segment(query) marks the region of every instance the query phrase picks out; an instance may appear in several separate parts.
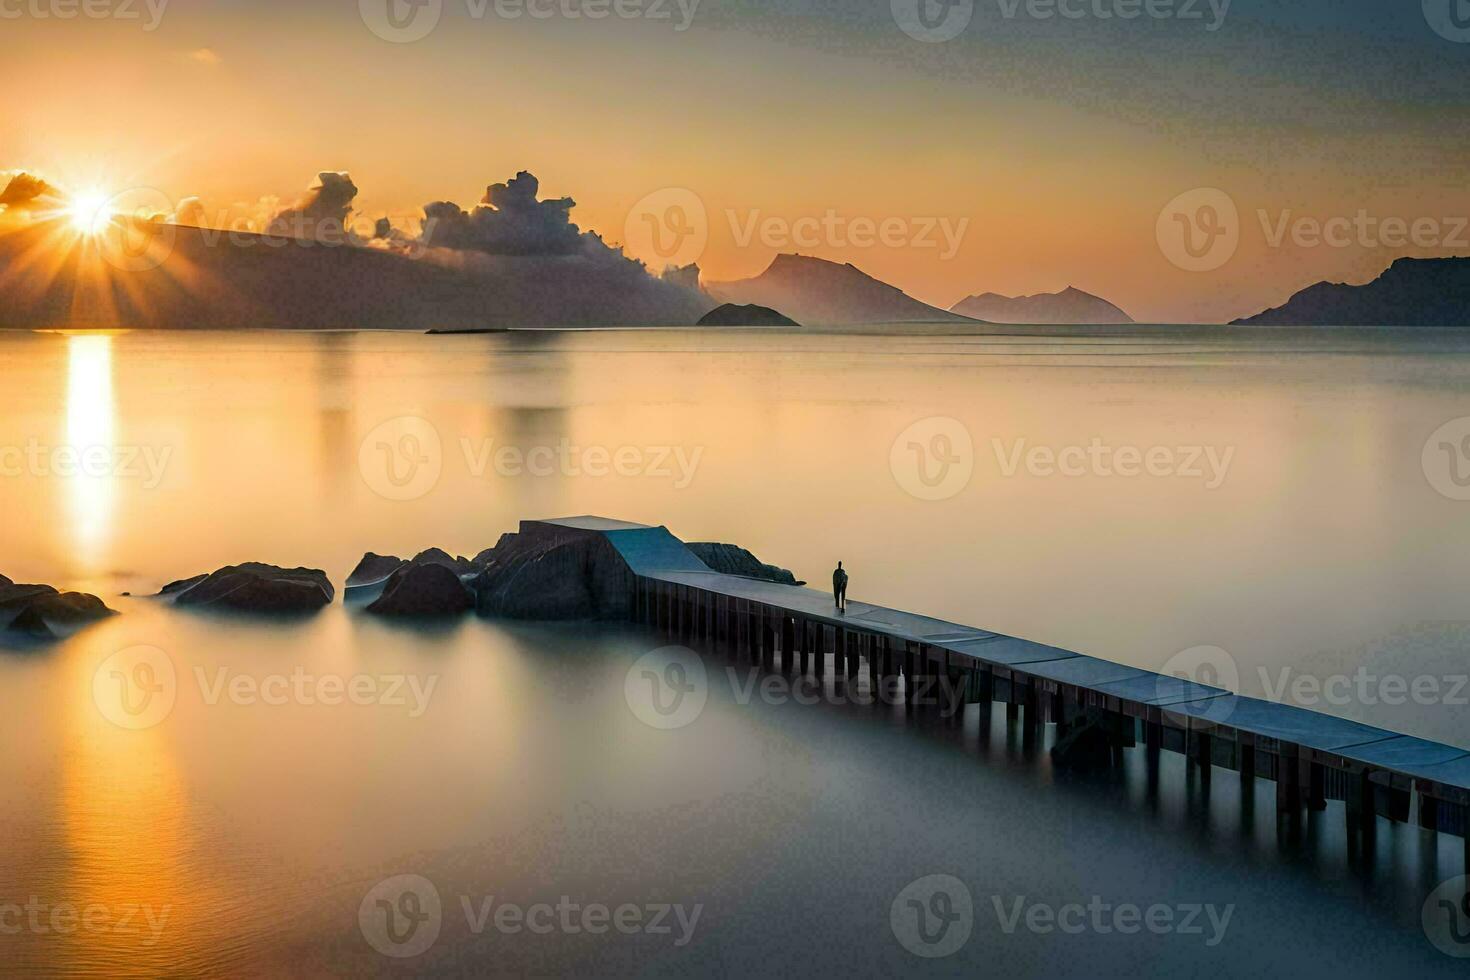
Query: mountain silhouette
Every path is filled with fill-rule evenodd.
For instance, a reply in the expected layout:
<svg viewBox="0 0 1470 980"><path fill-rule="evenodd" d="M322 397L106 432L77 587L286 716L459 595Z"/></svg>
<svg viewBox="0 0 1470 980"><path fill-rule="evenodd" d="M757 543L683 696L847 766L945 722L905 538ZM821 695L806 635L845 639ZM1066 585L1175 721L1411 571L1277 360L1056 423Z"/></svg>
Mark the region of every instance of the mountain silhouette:
<svg viewBox="0 0 1470 980"><path fill-rule="evenodd" d="M761 306L776 310L804 325L836 325L890 323L971 323L970 318L932 307L909 296L898 288L871 277L850 264L841 264L813 257L781 253L761 275L750 279L705 284L705 291L723 303Z"/></svg>
<svg viewBox="0 0 1470 980"><path fill-rule="evenodd" d="M1238 325L1319 326L1470 326L1470 257L1435 259L1399 258L1374 280L1362 285L1321 282L1295 293L1284 305L1233 322Z"/></svg>
<svg viewBox="0 0 1470 980"><path fill-rule="evenodd" d="M1064 290L1056 293L1011 297L995 293L987 293L971 296L954 305L950 312L994 323L1038 325L1129 324L1135 322L1123 310L1101 298L1069 286Z"/></svg>

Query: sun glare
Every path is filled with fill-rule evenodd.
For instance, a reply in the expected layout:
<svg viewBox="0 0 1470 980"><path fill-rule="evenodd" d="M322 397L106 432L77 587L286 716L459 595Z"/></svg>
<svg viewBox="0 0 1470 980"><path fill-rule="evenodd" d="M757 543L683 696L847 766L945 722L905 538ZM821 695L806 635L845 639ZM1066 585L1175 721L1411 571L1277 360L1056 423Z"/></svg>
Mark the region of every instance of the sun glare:
<svg viewBox="0 0 1470 980"><path fill-rule="evenodd" d="M96 235L105 229L113 215L109 196L99 191L89 191L73 196L67 209L67 214L73 228L84 235Z"/></svg>

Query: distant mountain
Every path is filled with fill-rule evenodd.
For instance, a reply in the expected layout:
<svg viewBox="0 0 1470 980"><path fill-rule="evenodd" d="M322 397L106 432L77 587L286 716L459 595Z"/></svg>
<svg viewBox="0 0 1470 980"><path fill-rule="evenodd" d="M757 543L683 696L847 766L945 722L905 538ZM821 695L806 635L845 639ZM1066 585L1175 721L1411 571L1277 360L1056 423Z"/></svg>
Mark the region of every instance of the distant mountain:
<svg viewBox="0 0 1470 980"><path fill-rule="evenodd" d="M621 259L597 260L581 256L514 256L430 249L419 257L354 244L317 242L173 225L149 225L151 239L139 236L131 255L113 256L123 267L104 261L99 240L80 237L63 222L47 220L0 232L0 328L66 327L263 328L462 330L517 326L691 325L718 304L694 290L649 276L638 264Z"/></svg>
<svg viewBox="0 0 1470 980"><path fill-rule="evenodd" d="M1400 258L1372 282L1361 285L1321 282L1296 293L1285 305L1234 322L1238 325L1323 326L1470 326L1470 258L1424 259Z"/></svg>
<svg viewBox="0 0 1470 980"><path fill-rule="evenodd" d="M759 277L739 281L705 284L705 291L721 303L753 304L775 309L805 325L835 325L889 323L965 323L970 319L925 304L907 295L901 290L871 277L850 264L840 264L812 257L781 253Z"/></svg>
<svg viewBox="0 0 1470 980"><path fill-rule="evenodd" d="M1005 324L1054 325L1129 324L1134 320L1118 307L1098 297L1069 286L1061 292L1028 296L1010 297L994 293L975 295L961 301L951 308L951 312L976 319Z"/></svg>
<svg viewBox="0 0 1470 980"><path fill-rule="evenodd" d="M801 325L774 310L756 305L745 305L725 304L708 313L698 321L697 326L749 326L772 327L797 327Z"/></svg>

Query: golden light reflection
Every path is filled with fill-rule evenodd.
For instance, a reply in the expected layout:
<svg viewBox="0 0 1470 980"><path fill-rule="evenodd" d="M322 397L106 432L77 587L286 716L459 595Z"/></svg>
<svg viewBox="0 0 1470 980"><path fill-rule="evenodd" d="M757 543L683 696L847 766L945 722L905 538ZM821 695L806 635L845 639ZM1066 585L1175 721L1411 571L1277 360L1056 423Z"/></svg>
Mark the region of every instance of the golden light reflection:
<svg viewBox="0 0 1470 980"><path fill-rule="evenodd" d="M66 699L61 807L61 820L70 857L66 897L80 909L103 909L113 927L84 930L64 950L75 958L68 972L115 976L156 976L169 969L182 970L184 941L194 930L188 868L190 833L187 817L189 801L163 725L134 732L114 724L99 710L93 695L93 672L111 648L101 633L67 659L71 697ZM126 914L132 917L125 925L117 921Z"/></svg>
<svg viewBox="0 0 1470 980"><path fill-rule="evenodd" d="M67 519L74 556L79 564L90 569L99 568L112 536L116 473L100 472L86 464L87 452L100 455L95 447L104 448L108 459L114 459L115 413L113 386L112 337L104 335L75 335L68 338L68 377L66 403L66 447L77 456L79 464L67 482Z"/></svg>

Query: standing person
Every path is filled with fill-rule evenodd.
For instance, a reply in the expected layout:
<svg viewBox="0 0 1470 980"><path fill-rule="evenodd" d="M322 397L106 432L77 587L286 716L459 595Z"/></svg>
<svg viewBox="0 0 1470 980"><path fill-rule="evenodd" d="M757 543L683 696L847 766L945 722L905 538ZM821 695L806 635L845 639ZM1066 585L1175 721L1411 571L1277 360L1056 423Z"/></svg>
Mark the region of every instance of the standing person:
<svg viewBox="0 0 1470 980"><path fill-rule="evenodd" d="M848 582L848 575L842 567L842 563L840 560L832 576L835 602L839 610L845 611L846 593Z"/></svg>

